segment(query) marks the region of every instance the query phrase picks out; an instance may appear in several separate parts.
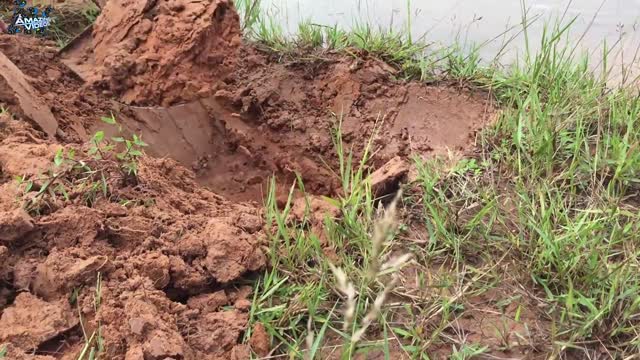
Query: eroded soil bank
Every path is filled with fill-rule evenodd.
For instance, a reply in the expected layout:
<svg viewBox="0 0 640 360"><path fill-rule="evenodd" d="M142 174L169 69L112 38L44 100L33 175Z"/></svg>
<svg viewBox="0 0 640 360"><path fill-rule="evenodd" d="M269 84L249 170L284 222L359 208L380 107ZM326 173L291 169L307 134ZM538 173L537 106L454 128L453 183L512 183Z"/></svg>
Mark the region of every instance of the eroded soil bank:
<svg viewBox="0 0 640 360"><path fill-rule="evenodd" d="M83 329L89 335L100 327L107 359L249 359L249 346L240 344L249 319L252 273L265 268L265 233L261 205L269 178L274 174L285 191L299 173L311 194L335 195L340 192L332 133L341 117L344 142L359 154L375 128L371 171L393 158L464 150L472 143L475 132L490 120L492 112L487 95L445 86L434 86L396 81L394 69L374 59L355 59L328 54L312 62L278 62L240 40L236 14L226 1L184 2L166 1L131 2L111 0L96 25L96 47L93 56L99 64L98 81L86 82L61 62L51 44L29 37L0 35L0 51L18 67L36 100L20 99L14 92L0 91L0 100L16 117L0 115L0 344L8 344L8 359L75 359L84 346ZM111 113L131 132L142 134L151 156L141 159L137 184L113 184L108 197L88 206L79 199L60 200L39 214L28 214L21 206L22 192L13 177L36 175L51 166L57 148L87 150L84 144L96 130L106 128L98 119ZM55 119L56 128L48 137L38 113L24 110L29 100L44 106ZM127 104L165 105L184 101L182 107L145 110ZM181 28L179 20L194 20L203 32L191 32ZM138 12L117 12L118 7L134 6ZM131 24L129 29L120 28L124 21Z"/></svg>

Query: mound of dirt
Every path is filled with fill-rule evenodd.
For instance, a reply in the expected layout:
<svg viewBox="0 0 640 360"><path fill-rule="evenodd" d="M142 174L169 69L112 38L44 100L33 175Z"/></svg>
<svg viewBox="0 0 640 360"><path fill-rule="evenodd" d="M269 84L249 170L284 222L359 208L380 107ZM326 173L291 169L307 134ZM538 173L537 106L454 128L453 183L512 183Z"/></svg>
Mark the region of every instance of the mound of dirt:
<svg viewBox="0 0 640 360"><path fill-rule="evenodd" d="M0 161L2 165L0 224L0 305L0 344L11 343L11 354L28 353L59 355L69 353L78 354L83 344L77 313L79 309L88 332L95 331L100 323L108 358L183 359L193 359L199 357L229 359L238 354L238 359L245 359L248 349L237 344L248 320L246 302L251 288L237 288L230 284L248 273L263 268L265 260L261 247L263 222L260 210L254 206L230 203L196 184L192 173L168 159L145 158L140 164L138 185L111 188L109 200L103 199L90 208L83 205L82 199L71 199L43 216L31 216L18 206L19 190L12 179L17 175L34 175L51 163L56 145L22 121L9 119L5 114L0 120ZM215 305L205 300L209 297L216 297ZM11 158L22 158L22 163L12 163ZM100 295L99 306L95 305L97 290ZM96 290L98 275L103 280Z"/></svg>
<svg viewBox="0 0 640 360"><path fill-rule="evenodd" d="M241 42L239 18L233 7L231 0L149 0L145 1L123 0L112 0L107 2L93 28L93 52L96 74L93 80L98 87L108 90L126 103L138 105L169 105L197 98L212 92L221 77L232 69L236 58L235 52Z"/></svg>

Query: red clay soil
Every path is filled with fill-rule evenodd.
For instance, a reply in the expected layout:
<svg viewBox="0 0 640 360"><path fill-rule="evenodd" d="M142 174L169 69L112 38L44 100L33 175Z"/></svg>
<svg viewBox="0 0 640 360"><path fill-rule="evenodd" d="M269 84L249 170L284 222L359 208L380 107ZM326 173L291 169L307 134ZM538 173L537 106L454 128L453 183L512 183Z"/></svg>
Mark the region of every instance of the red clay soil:
<svg viewBox="0 0 640 360"><path fill-rule="evenodd" d="M39 100L48 107L59 125L55 136L47 137L36 121L29 121L14 93L0 92L0 101L18 116L0 115L0 347L7 343L9 359L76 359L84 344L83 327L88 336L100 326L105 345L104 359L248 359L251 345L257 354L269 353L268 336L263 333L248 345L240 344L248 323L251 291L249 277L265 266L263 218L260 206L270 176L275 175L285 191L299 173L309 193L332 195L340 192L331 133L341 115L346 149L352 146L358 155L376 127L370 171L393 159L390 173L399 174L394 163L413 154L424 156L465 149L493 112L484 94L457 89L396 81L394 69L374 59L358 60L333 54L312 62L279 63L249 46L235 44L238 31L237 17L226 1L157 1L141 2L129 30L119 28L132 14L107 7L97 27L113 34L96 39L103 46L114 45L115 59L96 47L103 78L89 86L59 61L52 45L30 37L0 35L0 51L20 69ZM22 195L13 177L35 175L50 166L59 147L82 149L81 142L103 125L98 119L112 112L130 131L141 132L151 155L141 160L138 185L113 185L110 196L87 208L80 200L61 201L41 215L26 214L18 200ZM105 89L131 103L172 103L216 91L201 101L209 117L191 115L188 107L167 110L174 115L170 123L154 121L147 111L124 106L108 98ZM203 31L183 34L177 19L203 22ZM228 53L238 52L238 60L221 58L219 50L226 46ZM99 306L95 306L98 272L102 280ZM119 41L129 36L134 39L132 48ZM156 18L150 29L145 19L150 13ZM194 6L206 15L197 18ZM125 0L112 0L109 4L124 4Z"/></svg>
<svg viewBox="0 0 640 360"><path fill-rule="evenodd" d="M25 122L10 119L5 113L0 120L0 162L2 169L0 212L0 344L10 344L10 354L33 353L60 358L72 358L79 353L83 344L78 315L80 310L86 331L91 332L100 324L107 351L104 358L113 359L193 359L197 358L228 359L235 355L245 360L248 349L238 343L248 321L247 297L252 289L232 284L248 272L261 269L266 262L261 247L263 222L260 209L250 205L234 204L197 185L191 172L177 165L174 160L146 158L140 163L140 182L137 186L112 189L112 198L127 199L132 205L127 208L112 201L101 201L91 209L74 201L64 203L48 215L32 217L19 207L19 191L12 177L19 174L32 175L51 164L52 156L61 145L45 139ZM94 305L98 272L102 275L101 298L97 312ZM69 297L77 291L76 304L69 304Z"/></svg>
<svg viewBox="0 0 640 360"><path fill-rule="evenodd" d="M242 47L239 69L225 79L225 86L213 96L231 115L222 117L230 144L225 151L217 151L197 170L200 182L234 199L243 200L259 199L264 195L265 181L275 172L289 186L294 180L296 171L302 178L308 191L329 196L337 191L340 183L335 175L338 163L332 135L341 117L346 152L352 147L357 156L361 155L367 141L373 136L371 171L397 156L407 159L414 154L423 157L452 152L461 152L474 142L476 132L491 121L494 113L488 95L450 87L430 86L415 82L404 82L395 79L395 70L375 59L355 59L334 54L312 63L283 63L272 61L267 56L252 48Z"/></svg>
<svg viewBox="0 0 640 360"><path fill-rule="evenodd" d="M187 1L165 0L144 1L130 0L112 0L107 2L93 28L93 49L96 75L94 81L98 87L106 89L126 103L138 105L169 105L194 99L210 93L223 74L234 68L235 56L230 56L241 43L239 17L232 7L231 0L203 0Z"/></svg>
<svg viewBox="0 0 640 360"><path fill-rule="evenodd" d="M98 118L118 109L114 106L115 102L95 91L90 91L79 77L63 64L56 60L57 50L54 43L33 37L4 35L0 34L0 51L19 68L26 77L36 93L36 99L47 104L58 123L57 138L64 142L81 142L87 139L88 131ZM0 90L0 101L9 106L9 110L15 114L22 114L24 110L17 107L11 99L12 94L4 94Z"/></svg>
<svg viewBox="0 0 640 360"><path fill-rule="evenodd" d="M241 46L238 16L226 0L204 0L194 1L162 0L143 2L127 0L114 0L107 3L92 32L74 49L62 55L63 61L76 69L101 94L114 94L123 102L136 105L154 105L185 104L168 108L145 109L125 106L119 111L121 120L131 131L142 135L151 146L149 153L155 156L169 156L197 172L197 181L236 201L263 201L270 176L275 174L283 186L278 188L279 197L285 197L297 174L302 177L308 190L316 194L331 195L338 191L339 183L334 174L337 164L331 133L341 116L344 141L360 155L367 140L377 130L371 149L375 156L371 164L377 168L395 156L423 155L460 151L473 141L475 132L488 122L492 113L487 95L452 88L397 81L395 69L375 59L356 59L334 54L320 54L312 61L280 63L249 46ZM92 134L94 120L77 127Z"/></svg>
<svg viewBox="0 0 640 360"><path fill-rule="evenodd" d="M236 201L261 201L265 198L270 177L275 174L280 185L277 195L282 199L287 196L291 184L300 176L308 192L319 195L332 195L339 192L338 161L333 141L333 133L342 117L342 131L346 151L353 149L357 158L362 154L365 144L373 135L371 171L397 156L406 159L413 155L426 156L464 151L474 140L475 133L492 119L493 111L486 95L449 87L429 86L415 82L403 82L394 79L394 70L374 59L360 60L333 55L315 63L279 63L270 60L268 56L250 47L242 47L238 70L224 78L225 82L213 96L166 110L133 108L126 114L130 120L123 120L133 132L140 134L151 145L150 154L157 156L170 156L196 171L198 182Z"/></svg>

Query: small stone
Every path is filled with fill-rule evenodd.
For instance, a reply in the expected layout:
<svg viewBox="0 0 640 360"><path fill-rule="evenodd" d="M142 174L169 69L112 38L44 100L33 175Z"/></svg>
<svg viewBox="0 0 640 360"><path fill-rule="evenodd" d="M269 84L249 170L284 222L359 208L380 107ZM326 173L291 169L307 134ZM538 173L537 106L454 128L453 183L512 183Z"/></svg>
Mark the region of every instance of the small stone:
<svg viewBox="0 0 640 360"><path fill-rule="evenodd" d="M62 299L55 302L46 302L27 292L23 292L17 296L12 306L4 309L0 321L0 343L10 343L25 351L31 351L36 349L42 344L57 337L78 325L79 320L66 299Z"/></svg>

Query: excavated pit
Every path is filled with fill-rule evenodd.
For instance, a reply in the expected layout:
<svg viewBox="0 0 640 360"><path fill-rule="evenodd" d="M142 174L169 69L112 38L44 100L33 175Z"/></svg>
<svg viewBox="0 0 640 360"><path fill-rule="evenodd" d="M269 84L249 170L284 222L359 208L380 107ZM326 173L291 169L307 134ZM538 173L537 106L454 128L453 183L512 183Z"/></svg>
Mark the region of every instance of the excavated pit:
<svg viewBox="0 0 640 360"><path fill-rule="evenodd" d="M109 359L248 359L249 347L238 343L248 323L251 287L236 285L266 265L262 206L272 176L277 177L279 200L286 198L291 185L299 175L309 194L334 196L340 193L333 133L340 118L345 149L353 149L356 159L373 133L371 177L386 193L407 170L405 166L412 155L427 156L468 149L477 131L491 121L494 112L488 94L458 88L397 81L395 70L379 60L323 54L322 60L281 63L239 40L237 16L227 0L155 1L110 0L93 30L61 54L49 43L30 37L0 35L0 66L13 64L20 70L5 76L0 99L18 119L0 116L0 344L9 344L8 357L14 359L67 359L80 352L84 342L77 336L79 310L90 333L100 322ZM99 129L115 135L115 129L98 120L112 112L127 132L139 134L149 146L140 166L138 185L112 188L114 198L127 200L127 208L118 202L100 201L90 208L74 201L63 202L42 215L26 214L15 200L21 193L14 180L14 176L34 176L51 165L57 148L78 148ZM98 273L101 278L102 305L96 310L94 305ZM319 215L327 205L314 198L313 208ZM154 52L171 54L167 59L154 57ZM199 31L189 31L187 19Z"/></svg>
<svg viewBox="0 0 640 360"><path fill-rule="evenodd" d="M303 179L308 192L318 195L334 195L340 190L332 134L341 118L344 139L360 156L367 139L374 134L372 167L377 168L395 156L426 155L463 150L473 139L475 132L487 123L492 112L487 95L451 88L396 81L394 68L374 59L353 59L333 54L325 54L313 63L277 63L249 46L241 46L238 16L226 0L132 2L128 0L112 0L106 4L92 31L86 31L59 55L59 59L104 96L115 95L119 102L120 121L131 131L140 134L150 146L149 153L155 156L169 156L196 172L198 182L235 201L261 201L265 198L270 177L277 176L279 198L286 197L297 175Z"/></svg>
<svg viewBox="0 0 640 360"><path fill-rule="evenodd" d="M124 106L120 118L130 131L141 135L149 145L148 153L157 157L171 157L194 171L198 182L234 201L255 201L261 203L266 196L271 176L277 177L278 197L286 197L292 183L300 176L305 184L305 190L311 194L333 196L339 192L338 165L336 152L333 142L335 129L341 117L343 138L359 157L369 138L373 135L371 171L397 156L408 160L411 155L427 156L464 151L474 141L476 132L491 120L492 109L484 95L452 88L394 81L392 70L377 60L359 61L338 57L319 65L311 74L306 67L269 62L266 56L246 47L247 60L215 95L185 104L164 108L149 108ZM102 123L91 130L104 129Z"/></svg>

